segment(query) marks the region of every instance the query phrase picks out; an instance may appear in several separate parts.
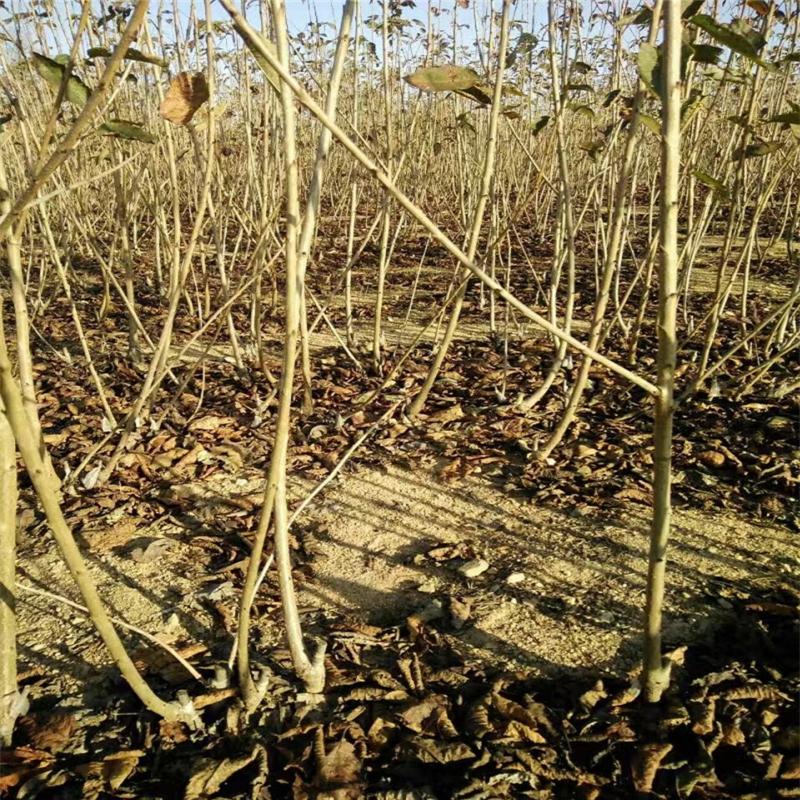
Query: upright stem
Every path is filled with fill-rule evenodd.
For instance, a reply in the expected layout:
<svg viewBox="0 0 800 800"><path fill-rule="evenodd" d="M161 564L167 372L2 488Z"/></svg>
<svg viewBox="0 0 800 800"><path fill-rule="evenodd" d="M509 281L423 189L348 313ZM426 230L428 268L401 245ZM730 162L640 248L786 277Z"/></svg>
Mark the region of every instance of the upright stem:
<svg viewBox="0 0 800 800"><path fill-rule="evenodd" d="M285 191L286 195L285 265L286 269L285 304L285 322L283 360L274 444L259 527L251 556L242 597L238 633L238 675L246 707L253 711L261 698L250 671L248 645L249 616L270 514L274 507L274 539L278 574L288 641L295 670L310 692L320 692L324 686L325 676L322 660L322 647L312 662L305 652L291 569L291 559L286 502L286 469L294 375L298 343L302 279L299 268L298 235L300 227L299 184L296 138L296 114L292 90L284 81L281 85L281 99L284 128L283 146L286 175ZM289 66L289 49L284 0L272 0L272 12L276 32L278 61L288 72Z"/></svg>
<svg viewBox="0 0 800 800"><path fill-rule="evenodd" d="M668 665L662 664L661 649L662 613L665 589L666 554L670 530L671 510L671 457L674 406L673 399L677 349L676 336L676 320L678 296L678 234L680 155L680 120L682 89L680 72L682 32L680 3L666 2L665 7L664 40L663 93L660 222L660 239L657 384L660 392L656 399L654 430L654 451L653 510L647 583L643 670L644 697L647 702L658 702L669 681Z"/></svg>
<svg viewBox="0 0 800 800"><path fill-rule="evenodd" d="M4 404L0 398L0 748L10 746L14 724L17 716L14 712L14 699L17 693L16 612L16 591L15 587L16 549L17 483L15 441L11 427L6 416Z"/></svg>
<svg viewBox="0 0 800 800"><path fill-rule="evenodd" d="M92 620L111 656L125 679L145 706L163 718L173 720L182 717L181 706L161 700L142 677L128 654L107 613L60 507L54 487L39 452L36 439L28 423L19 386L13 376L3 329L2 308L0 304L0 397L5 406L6 414L27 471L48 520L49 525L66 564L81 593Z"/></svg>
<svg viewBox="0 0 800 800"><path fill-rule="evenodd" d="M382 313L388 260L391 217L391 209L390 194L384 193L382 209L382 221L377 292L376 296L373 337L373 368L376 373L380 372L382 364ZM392 87L390 82L389 59L389 0L383 0L383 22L382 26L384 111L384 118L387 141L386 152L387 170L391 176L393 171Z"/></svg>
<svg viewBox="0 0 800 800"><path fill-rule="evenodd" d="M305 296L305 277L315 234L322 196L322 190L325 168L333 136L327 128L322 127L319 136L314 167L302 229L300 236L298 268L301 296L301 317L300 322L302 357L302 370L304 394L303 407L304 414L313 411L313 402L311 382L310 348ZM355 9L355 0L348 0L344 8L325 107L326 113L335 118L340 88L350 40L350 28Z"/></svg>
<svg viewBox="0 0 800 800"><path fill-rule="evenodd" d="M602 346L604 321L614 274L616 270L624 223L628 183L638 129L639 112L644 96L644 87L640 80L635 97L633 113L628 132L628 137L615 193L615 199L609 245L605 255L601 280L592 319L588 348L595 350ZM592 359L587 357L582 361L578 375L570 393L568 404L562 417L546 443L538 452L538 457L544 461L558 445L574 420L588 383ZM649 39L652 45L655 41L663 0L655 0Z"/></svg>
<svg viewBox="0 0 800 800"><path fill-rule="evenodd" d="M502 102L502 92L508 36L510 0L503 0L503 13L496 69L496 75L484 164L481 188L474 214L467 253L467 258L471 261L475 260L483 224L483 220L491 189L496 156L498 127ZM455 335L468 285L467 277L470 269L461 267L459 280L460 284L445 334L427 376L424 384L409 408L409 416L415 416L421 411L435 382Z"/></svg>

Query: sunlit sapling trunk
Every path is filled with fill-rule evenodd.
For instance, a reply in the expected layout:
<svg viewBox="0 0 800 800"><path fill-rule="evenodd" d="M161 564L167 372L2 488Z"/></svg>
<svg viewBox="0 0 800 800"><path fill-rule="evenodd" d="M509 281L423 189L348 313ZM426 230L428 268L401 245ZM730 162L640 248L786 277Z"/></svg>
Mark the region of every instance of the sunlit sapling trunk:
<svg viewBox="0 0 800 800"><path fill-rule="evenodd" d="M14 724L17 716L15 700L17 696L16 607L15 573L16 569L16 539L17 483L15 441L11 427L6 417L4 405L0 398L0 748L10 746ZM0 303L4 302L0 295Z"/></svg>
<svg viewBox="0 0 800 800"><path fill-rule="evenodd" d="M524 317L548 332L564 340L577 351L585 355L653 395L658 394L658 389L653 383L601 354L551 323L490 277L483 268L458 247L425 212L400 190L394 181L344 131L334 120L330 118L313 98L264 45L262 38L246 21L229 0L218 0L235 21L237 30L271 66L299 100L322 124L326 126L343 146L392 197L431 237L442 248Z"/></svg>
<svg viewBox="0 0 800 800"><path fill-rule="evenodd" d="M551 273L551 319L555 324L557 317L557 300L559 277L563 257L559 246L563 240L562 231L566 234L567 294L563 329L569 334L572 326L575 296L575 229L570 172L567 160L567 144L564 126L564 97L562 93L556 55L555 0L549 0L548 13L549 59L555 120L558 163L560 180L558 231ZM563 340L559 340L553 362L541 386L528 398L518 405L523 410L530 410L546 393L555 380L567 355L567 346ZM569 46L568 25L563 45L565 54Z"/></svg>
<svg viewBox="0 0 800 800"><path fill-rule="evenodd" d="M299 201L299 173L296 146L296 109L291 89L284 81L281 85L281 97L284 127L284 154L286 174L286 284L284 352L275 438L267 486L274 487L275 497L274 520L275 552L288 642L295 670L310 692L321 692L326 681L323 660L325 648L320 646L312 662L307 655L304 646L291 569L291 558L288 528L286 488L286 469L294 372L295 368L302 286L298 255ZM276 29L278 56L283 67L289 70L289 44L284 0L272 0L273 17Z"/></svg>
<svg viewBox="0 0 800 800"><path fill-rule="evenodd" d="M289 436L293 385L298 342L301 295L301 277L298 266L298 238L300 221L298 168L296 145L296 112L292 90L284 81L281 85L281 103L284 127L283 148L286 174L285 193L286 220L285 243L286 282L285 289L285 322L283 360L274 444L261 514L243 590L238 631L237 673L247 710L253 711L261 699L262 688L254 682L250 666L248 639L250 613L270 518L274 511L274 535L278 574L288 641L295 670L310 692L321 692L324 687L324 647L320 647L312 661L305 650L291 571L291 557L286 502L286 460ZM289 50L284 1L273 0L271 5L277 40L277 60L273 66L280 66L288 74ZM229 0L220 1L235 21L237 31L265 57L274 59L261 36L249 26Z"/></svg>
<svg viewBox="0 0 800 800"><path fill-rule="evenodd" d="M143 412L154 391L168 372L168 364L174 329L174 325L180 302L204 224L211 188L215 156L213 150L213 125L209 124L207 130L207 144L203 178L199 190L198 204L193 227L176 275L176 280L171 282L169 304L158 342L152 355L140 393L126 417L125 428L113 453L101 472L100 482L106 481L113 472L127 445L131 435L138 424L141 424ZM164 120L165 125L173 124Z"/></svg>
<svg viewBox="0 0 800 800"><path fill-rule="evenodd" d="M473 218L467 253L467 259L474 261L479 244L485 210L488 203L495 166L498 128L502 105L503 76L505 68L511 0L504 0L499 47L496 65L496 73L481 187ZM470 270L461 268L459 280L461 285L456 296L446 331L422 388L413 401L408 412L411 417L420 413L425 404L454 338L468 286L467 277Z"/></svg>
<svg viewBox="0 0 800 800"><path fill-rule="evenodd" d="M389 242L391 219L391 199L389 193L384 193L382 211L382 222L378 271L378 281L375 305L373 339L373 368L376 373L380 372L382 364L382 317L386 275L388 264ZM391 82L389 66L390 53L389 48L389 0L383 0L382 42L383 50L382 54L384 102L383 106L386 141L386 162L389 175L393 175L393 125L392 108L393 86Z"/></svg>
<svg viewBox="0 0 800 800"><path fill-rule="evenodd" d="M635 141L638 134L639 111L644 95L644 84L639 81L635 98L633 113L629 124L628 137L615 193L608 247L605 256L598 294L595 301L588 346L594 351L602 346L604 320L610 297L611 286L618 260L625 214L630 168L633 160ZM558 445L574 420L589 380L592 358L583 358L577 378L571 390L567 406L559 422L546 443L537 453L539 459L546 459ZM649 42L652 46L656 39L661 10L662 0L657 0L653 8Z"/></svg>
<svg viewBox="0 0 800 800"><path fill-rule="evenodd" d="M680 148L680 120L682 93L680 70L682 37L681 4L668 2L665 6L663 78L662 149L661 174L658 340L658 373L657 382L660 392L656 398L654 445L653 513L648 570L644 640L643 679L644 695L646 702L657 702L669 683L669 664L662 663L661 646L662 612L665 588L666 554L671 522L671 467L674 383L676 363L676 321L677 303Z"/></svg>
<svg viewBox="0 0 800 800"><path fill-rule="evenodd" d="M319 212L325 167L332 140L332 136L329 130L323 126L320 131L314 167L299 244L298 269L301 297L301 331L302 365L304 394L303 409L306 414L313 410L313 402L311 382L310 349L305 292L305 276L311 253ZM351 25L356 5L355 0L348 0L344 7L335 56L331 72L325 108L326 114L335 119L341 82L349 46Z"/></svg>
<svg viewBox="0 0 800 800"><path fill-rule="evenodd" d="M118 668L131 688L147 708L165 719L193 718L194 713L190 706L183 710L179 704L165 702L158 697L138 672L117 633L105 609L62 512L55 489L39 453L36 440L25 415L20 388L12 373L3 327L2 308L0 304L0 397L5 406L6 415L27 471L46 516L51 530L64 560L81 593L94 625Z"/></svg>
<svg viewBox="0 0 800 800"><path fill-rule="evenodd" d="M17 359L26 417L32 434L38 445L39 451L56 489L60 489L60 482L52 466L44 443L38 411L34 379L33 360L30 343L30 327L22 258L22 234L21 223L10 227L6 237L6 252L15 317L15 328L17 347ZM7 215L11 208L4 156L0 150L0 212Z"/></svg>
<svg viewBox="0 0 800 800"><path fill-rule="evenodd" d="M135 308L134 268L128 229L130 200L124 173L120 170L114 174L114 182L116 197L116 217L117 231L120 237L120 248L124 269L126 295L128 300L128 308ZM135 318L128 311L128 356L133 361L138 361L140 354L138 339L138 331ZM122 154L119 146L115 142L112 149L117 158L118 162L122 162Z"/></svg>
<svg viewBox="0 0 800 800"><path fill-rule="evenodd" d="M213 35L213 23L211 15L210 0L205 0L206 11L205 34L207 57L207 79L209 96L207 121L208 129L206 144L206 157L212 161L212 174L216 163L215 154L216 128L219 121L219 111L214 108L216 97L215 63ZM213 191L209 191L208 202L208 211L213 233L216 258L223 302L227 304L231 295L230 284L225 263L226 251L225 235L221 227L221 220L213 201ZM229 307L225 315L233 358L238 370L243 371L244 367L233 315L233 309ZM198 170L202 169L202 159L200 143L193 126L189 130L198 159ZM225 199L224 197L220 207L224 207Z"/></svg>
<svg viewBox="0 0 800 800"><path fill-rule="evenodd" d="M357 178L352 181L350 188L351 192L347 247L347 264L344 277L344 292L346 327L346 342L351 348L355 346L355 339L352 298L352 265L355 243L356 222L360 189L360 183ZM359 0L356 0L355 21L355 34L353 38L353 66L352 89L352 104L351 119L354 130L358 130L360 121L359 115L360 109L359 94L359 71L360 15Z"/></svg>

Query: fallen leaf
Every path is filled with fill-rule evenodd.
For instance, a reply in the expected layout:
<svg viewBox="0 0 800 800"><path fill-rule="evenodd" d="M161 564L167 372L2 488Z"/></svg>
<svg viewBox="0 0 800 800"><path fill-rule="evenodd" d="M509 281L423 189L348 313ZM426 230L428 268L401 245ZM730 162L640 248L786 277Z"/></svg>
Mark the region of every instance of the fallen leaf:
<svg viewBox="0 0 800 800"><path fill-rule="evenodd" d="M201 73L196 73L193 77L186 72L180 72L172 81L159 110L160 116L175 125L184 126L188 124L196 112L209 98L209 91L205 76Z"/></svg>

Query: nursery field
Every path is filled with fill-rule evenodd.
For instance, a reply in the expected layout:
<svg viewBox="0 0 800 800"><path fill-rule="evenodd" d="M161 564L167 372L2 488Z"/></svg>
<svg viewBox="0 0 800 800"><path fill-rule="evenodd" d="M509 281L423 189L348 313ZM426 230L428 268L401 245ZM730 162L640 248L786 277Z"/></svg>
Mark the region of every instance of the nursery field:
<svg viewBox="0 0 800 800"><path fill-rule="evenodd" d="M800 314L800 9L790 2L653 2L349 0L341 4L191 0L120 2L0 2L0 796L12 798L420 799L793 798L800 778Z"/></svg>

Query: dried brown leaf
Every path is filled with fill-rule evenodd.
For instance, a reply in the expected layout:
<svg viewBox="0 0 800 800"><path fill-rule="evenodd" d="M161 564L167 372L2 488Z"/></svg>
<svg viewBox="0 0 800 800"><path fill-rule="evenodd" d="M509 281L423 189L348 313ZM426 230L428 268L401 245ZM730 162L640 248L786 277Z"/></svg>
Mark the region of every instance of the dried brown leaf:
<svg viewBox="0 0 800 800"><path fill-rule="evenodd" d="M101 774L103 779L111 789L115 791L119 789L124 782L135 770L138 765L140 758L145 755L143 751L124 751L107 757L103 761Z"/></svg>
<svg viewBox="0 0 800 800"><path fill-rule="evenodd" d="M484 699L475 703L470 710L467 719L468 726L473 733L476 739L480 739L495 732L490 720L488 704Z"/></svg>
<svg viewBox="0 0 800 800"><path fill-rule="evenodd" d="M771 700L788 699L788 697L773 687L765 685L752 683L730 689L719 695L729 700L745 700L749 699L764 700Z"/></svg>
<svg viewBox="0 0 800 800"><path fill-rule="evenodd" d="M634 786L639 793L649 793L652 789L656 774L664 757L672 750L672 743L650 743L639 746L633 758L631 767Z"/></svg>
<svg viewBox="0 0 800 800"><path fill-rule="evenodd" d="M47 716L28 716L20 717L17 723L27 736L32 746L39 750L45 750L54 753L59 752L70 739L76 728L76 722L73 715L65 712L58 712Z"/></svg>
<svg viewBox="0 0 800 800"><path fill-rule="evenodd" d="M420 736L415 736L403 741L403 750L411 750L411 754L423 763L432 764L445 764L457 761L473 758L475 754L469 746L462 742L442 742Z"/></svg>
<svg viewBox="0 0 800 800"><path fill-rule="evenodd" d="M713 699L707 698L701 701L696 701L690 702L687 706L692 722L692 731L697 734L703 736L713 731L715 718L715 703Z"/></svg>
<svg viewBox="0 0 800 800"><path fill-rule="evenodd" d="M202 800L215 796L225 781L257 760L261 763L261 772L266 770L266 754L262 745L256 744L250 752L237 758L228 758L221 761L207 758L201 758L196 762L194 770L185 791L184 800Z"/></svg>
<svg viewBox="0 0 800 800"><path fill-rule="evenodd" d="M446 711L449 701L445 695L430 695L423 700L411 706L400 714L400 718L405 726L417 733L431 733L434 728L434 714L442 708Z"/></svg>
<svg viewBox="0 0 800 800"><path fill-rule="evenodd" d="M201 73L196 73L193 77L186 72L181 72L172 81L159 110L161 117L178 126L184 126L188 124L196 112L209 98L209 91L205 76ZM208 430L208 428L198 427L198 423L204 422L202 418L194 422L192 430Z"/></svg>
<svg viewBox="0 0 800 800"><path fill-rule="evenodd" d="M363 796L363 784L359 780L361 768L361 761L357 756L355 747L351 742L340 738L329 752L325 752L324 742L320 727L315 744L315 754L317 762L317 771L314 783L318 790L317 797L335 800L355 800Z"/></svg>

